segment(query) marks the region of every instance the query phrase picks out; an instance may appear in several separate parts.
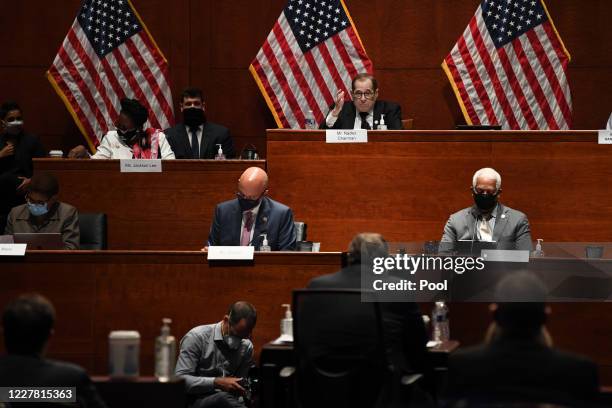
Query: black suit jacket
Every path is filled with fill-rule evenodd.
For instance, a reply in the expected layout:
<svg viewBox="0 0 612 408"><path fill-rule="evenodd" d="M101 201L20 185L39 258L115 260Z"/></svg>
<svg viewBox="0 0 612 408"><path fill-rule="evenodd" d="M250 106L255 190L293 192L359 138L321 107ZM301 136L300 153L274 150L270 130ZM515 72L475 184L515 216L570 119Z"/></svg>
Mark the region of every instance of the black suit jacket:
<svg viewBox="0 0 612 408"><path fill-rule="evenodd" d="M381 309L384 331L384 339L386 343L389 362L399 371L404 373L417 371L425 374L431 380L430 366L427 360L426 342L428 338L418 304L411 302L393 302L387 303L381 302ZM307 287L311 289L361 289L361 265L351 265L333 274L324 275L311 280Z"/></svg>
<svg viewBox="0 0 612 408"><path fill-rule="evenodd" d="M381 114L384 114L385 122L389 130L401 130L402 128L401 108L398 104L381 100L377 100L374 106L373 115L374 131L380 122ZM353 129L356 116L356 109L354 103L346 101L332 129ZM320 125L320 129L327 129L325 118ZM330 111L335 107L332 104Z"/></svg>
<svg viewBox="0 0 612 408"><path fill-rule="evenodd" d="M252 241L252 245L258 250L264 240L261 234L267 234L268 243L273 251L294 250L296 246L296 235L292 210L288 207L265 196L261 202L257 217ZM241 237L242 212L237 198L218 204L216 207L208 239L208 245L233 246L239 246Z"/></svg>
<svg viewBox="0 0 612 408"><path fill-rule="evenodd" d="M214 159L218 149L217 144L221 144L224 154L228 158L235 158L235 151L233 141L229 131L226 127L207 121L204 125L202 139L200 146L200 159ZM192 159L193 155L190 140L190 136L187 131L186 127L182 122L172 127L163 131L177 159Z"/></svg>
<svg viewBox="0 0 612 408"><path fill-rule="evenodd" d="M571 354L547 347L533 340L501 338L490 344L461 350L451 354L449 358L449 394L457 398L465 397L475 399L494 400L531 400L551 402L586 401L595 399L598 393L598 377L596 365L585 357Z"/></svg>
<svg viewBox="0 0 612 408"><path fill-rule="evenodd" d="M76 365L67 363L49 360L32 356L10 355L0 356L0 386L25 387L77 387L77 401L81 403L81 407L106 407L84 369ZM16 406L25 407L29 405L20 403ZM31 406L40 406L40 403L35 403Z"/></svg>

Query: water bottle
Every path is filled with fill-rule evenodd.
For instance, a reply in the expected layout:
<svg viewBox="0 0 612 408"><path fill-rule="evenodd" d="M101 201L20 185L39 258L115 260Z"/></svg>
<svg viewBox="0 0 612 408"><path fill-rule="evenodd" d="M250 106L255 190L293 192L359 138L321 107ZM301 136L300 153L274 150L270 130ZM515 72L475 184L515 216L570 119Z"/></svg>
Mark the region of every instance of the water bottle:
<svg viewBox="0 0 612 408"><path fill-rule="evenodd" d="M170 327L171 319L167 318L162 319L163 324L161 330L161 334L156 338L155 349L155 375L160 382L168 382L174 373L175 366L176 346L176 342L175 337L170 334Z"/></svg>
<svg viewBox="0 0 612 408"><path fill-rule="evenodd" d="M437 341L448 341L450 338L449 317L448 316L449 311L444 301L436 301L434 308L432 312L432 340Z"/></svg>
<svg viewBox="0 0 612 408"><path fill-rule="evenodd" d="M317 129L317 127L313 112L314 111L310 110L309 109L308 114L305 119L305 128L309 130L313 130Z"/></svg>

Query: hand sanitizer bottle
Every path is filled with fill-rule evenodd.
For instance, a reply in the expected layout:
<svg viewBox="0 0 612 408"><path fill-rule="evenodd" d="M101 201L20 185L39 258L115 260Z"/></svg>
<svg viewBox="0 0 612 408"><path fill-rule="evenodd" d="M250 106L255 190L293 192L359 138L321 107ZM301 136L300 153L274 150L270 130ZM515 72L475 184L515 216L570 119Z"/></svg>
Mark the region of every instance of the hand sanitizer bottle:
<svg viewBox="0 0 612 408"><path fill-rule="evenodd" d="M163 325L161 329L161 335L156 338L155 349L155 375L160 382L167 382L173 376L175 367L176 345L175 337L170 334L170 324L172 320L168 318L162 319Z"/></svg>
<svg viewBox="0 0 612 408"><path fill-rule="evenodd" d="M271 248L269 245L267 238L267 234L262 234L264 238L263 237L263 242L259 249L260 252L271 252Z"/></svg>
<svg viewBox="0 0 612 408"><path fill-rule="evenodd" d="M225 160L226 158L224 154L222 149L222 145L221 144L217 144L218 147L218 151L215 157L215 160Z"/></svg>
<svg viewBox="0 0 612 408"><path fill-rule="evenodd" d="M282 304L281 306L286 308L285 315L284 319L281 319L280 329L281 331L281 336L284 341L293 341L293 321L291 309L291 304Z"/></svg>
<svg viewBox="0 0 612 408"><path fill-rule="evenodd" d="M384 119L384 114L381 114L381 119L379 125L377 129L380 130L388 130L387 126Z"/></svg>
<svg viewBox="0 0 612 408"><path fill-rule="evenodd" d="M544 252L542 246L543 239L537 239L537 243L536 244L535 249L532 253L532 256L535 257L542 257L544 256Z"/></svg>

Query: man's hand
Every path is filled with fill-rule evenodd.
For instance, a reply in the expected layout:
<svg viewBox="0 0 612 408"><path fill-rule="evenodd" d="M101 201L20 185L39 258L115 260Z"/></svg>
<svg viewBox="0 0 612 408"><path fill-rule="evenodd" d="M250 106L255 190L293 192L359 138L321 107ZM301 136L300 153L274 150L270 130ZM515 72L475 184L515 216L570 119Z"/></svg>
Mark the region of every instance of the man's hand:
<svg viewBox="0 0 612 408"><path fill-rule="evenodd" d="M239 383L243 378L229 377L216 377L214 381L214 386L224 391L235 394L245 395L246 391Z"/></svg>
<svg viewBox="0 0 612 408"><path fill-rule="evenodd" d="M10 156L14 154L14 145L9 143L1 150L0 151L0 158L4 158Z"/></svg>
<svg viewBox="0 0 612 408"><path fill-rule="evenodd" d="M87 150L83 145L79 145L69 151L68 156L68 158L86 158L88 157Z"/></svg>
<svg viewBox="0 0 612 408"><path fill-rule="evenodd" d="M21 184L17 187L17 191L25 191L29 185L31 181L31 179L30 178L22 177L17 177L21 180L22 180Z"/></svg>
<svg viewBox="0 0 612 408"><path fill-rule="evenodd" d="M335 102L335 106L333 110L332 111L332 115L336 117L338 116L344 104L344 95L345 95L344 91L340 90L336 93L336 97L334 101Z"/></svg>

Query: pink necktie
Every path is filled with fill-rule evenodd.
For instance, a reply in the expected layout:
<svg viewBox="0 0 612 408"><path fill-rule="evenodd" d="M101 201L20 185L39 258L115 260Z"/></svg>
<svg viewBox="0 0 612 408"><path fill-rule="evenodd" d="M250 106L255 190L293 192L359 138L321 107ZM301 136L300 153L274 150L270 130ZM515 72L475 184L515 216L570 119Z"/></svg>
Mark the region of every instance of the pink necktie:
<svg viewBox="0 0 612 408"><path fill-rule="evenodd" d="M253 215L252 211L247 211L244 216L245 216L244 228L243 229L241 237L241 246L248 246L250 242L251 228L252 230L253 222Z"/></svg>

